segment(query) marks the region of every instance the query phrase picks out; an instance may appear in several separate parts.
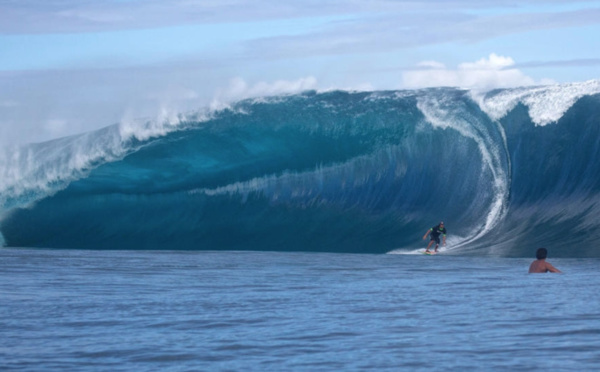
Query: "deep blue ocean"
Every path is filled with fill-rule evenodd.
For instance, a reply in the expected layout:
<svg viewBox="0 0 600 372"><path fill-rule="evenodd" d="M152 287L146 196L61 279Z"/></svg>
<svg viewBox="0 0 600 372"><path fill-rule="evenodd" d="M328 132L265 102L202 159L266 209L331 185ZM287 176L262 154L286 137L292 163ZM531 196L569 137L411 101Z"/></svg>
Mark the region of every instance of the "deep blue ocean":
<svg viewBox="0 0 600 372"><path fill-rule="evenodd" d="M600 80L578 83L477 92L452 88L367 92L326 91L250 99L168 117L126 121L81 135L0 149L0 370L206 371L271 370L277 371L456 370L600 370L599 264L600 216ZM424 232L443 219L448 230L447 245L438 256L422 256ZM526 274L537 247L548 247L549 260L565 274Z"/></svg>
<svg viewBox="0 0 600 372"><path fill-rule="evenodd" d="M0 250L0 364L3 371L424 371L594 371L600 369L600 276L597 272L600 262L597 258L564 258L548 259L565 274L526 274L531 259L456 255L384 255L339 253L218 251L140 251L40 250L7 248Z"/></svg>

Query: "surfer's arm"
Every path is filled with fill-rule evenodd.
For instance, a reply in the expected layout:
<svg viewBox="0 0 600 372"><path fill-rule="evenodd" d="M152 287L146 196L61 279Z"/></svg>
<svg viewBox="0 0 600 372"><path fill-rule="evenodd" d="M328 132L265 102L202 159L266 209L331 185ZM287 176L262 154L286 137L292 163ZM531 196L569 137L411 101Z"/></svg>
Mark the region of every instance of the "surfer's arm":
<svg viewBox="0 0 600 372"><path fill-rule="evenodd" d="M546 269L551 272L556 273L563 273L558 269L556 268L551 264L547 262L546 263Z"/></svg>
<svg viewBox="0 0 600 372"><path fill-rule="evenodd" d="M425 240L432 230L433 229L429 229L429 231L428 229L426 233L423 237L423 240Z"/></svg>

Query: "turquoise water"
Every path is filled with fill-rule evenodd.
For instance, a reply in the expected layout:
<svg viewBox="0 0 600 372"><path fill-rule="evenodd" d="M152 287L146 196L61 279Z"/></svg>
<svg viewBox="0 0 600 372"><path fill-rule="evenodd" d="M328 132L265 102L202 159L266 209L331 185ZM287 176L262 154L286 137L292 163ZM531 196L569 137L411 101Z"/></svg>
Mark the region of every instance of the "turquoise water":
<svg viewBox="0 0 600 372"><path fill-rule="evenodd" d="M549 260L565 274L526 274L531 259L434 255L379 255L332 253L176 251L108 251L23 249L5 248L0 250L0 364L2 370L37 371L235 371L244 370L301 371L434 370L579 371L600 369L600 305L598 259L552 258L551 248Z"/></svg>

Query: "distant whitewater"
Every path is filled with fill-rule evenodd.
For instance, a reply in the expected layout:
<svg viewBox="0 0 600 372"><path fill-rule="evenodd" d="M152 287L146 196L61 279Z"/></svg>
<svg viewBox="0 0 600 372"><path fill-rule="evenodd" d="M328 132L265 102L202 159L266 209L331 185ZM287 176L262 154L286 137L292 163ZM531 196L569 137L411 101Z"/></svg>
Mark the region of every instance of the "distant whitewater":
<svg viewBox="0 0 600 372"><path fill-rule="evenodd" d="M599 257L600 251L600 80L582 83L500 90L481 94L453 88L370 92L314 92L241 101L221 110L182 115L170 121L113 125L97 131L8 150L0 155L0 231L5 246L96 249L264 250L380 253L411 250L425 246L420 239L428 227L444 219L449 231L449 251L454 253L529 256L536 246L549 246L552 256Z"/></svg>

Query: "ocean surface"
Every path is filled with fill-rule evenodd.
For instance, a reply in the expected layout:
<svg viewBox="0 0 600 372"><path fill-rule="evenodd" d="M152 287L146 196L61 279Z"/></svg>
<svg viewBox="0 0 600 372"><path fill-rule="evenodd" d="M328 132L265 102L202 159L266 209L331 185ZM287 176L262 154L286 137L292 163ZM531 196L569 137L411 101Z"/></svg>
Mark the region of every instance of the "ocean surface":
<svg viewBox="0 0 600 372"><path fill-rule="evenodd" d="M481 256L320 253L309 252L78 250L0 248L0 370L5 371L424 371L595 371L600 369L600 288L599 262L597 258L548 258L563 274L526 274L531 259Z"/></svg>
<svg viewBox="0 0 600 372"><path fill-rule="evenodd" d="M9 247L92 249L281 251L365 253L414 252L424 246L419 236L443 219L448 230L448 249L454 254L530 258L532 249L545 245L555 258L600 257L600 81L589 82L497 90L483 93L452 88L367 92L328 91L252 99L167 117L122 122L91 132L46 142L0 149L0 244Z"/></svg>

